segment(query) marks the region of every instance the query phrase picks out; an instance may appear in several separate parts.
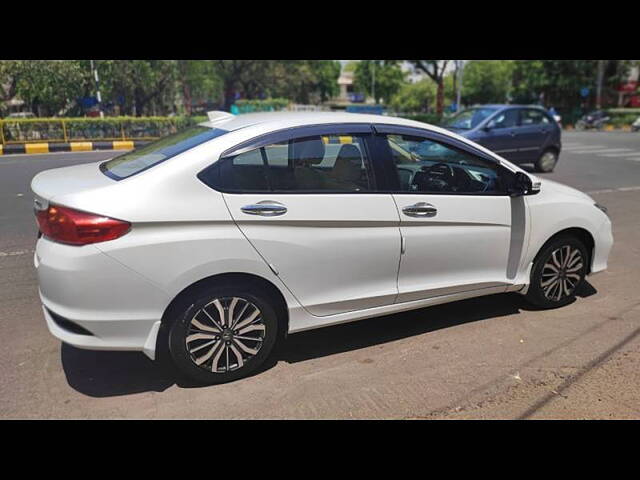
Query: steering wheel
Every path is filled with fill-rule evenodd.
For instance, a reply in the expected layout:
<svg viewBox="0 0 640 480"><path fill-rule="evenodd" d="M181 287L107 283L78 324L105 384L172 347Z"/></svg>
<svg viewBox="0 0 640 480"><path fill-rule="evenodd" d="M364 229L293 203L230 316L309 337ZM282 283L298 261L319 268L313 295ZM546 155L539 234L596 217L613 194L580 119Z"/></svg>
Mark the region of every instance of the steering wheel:
<svg viewBox="0 0 640 480"><path fill-rule="evenodd" d="M453 168L448 163L440 162L433 165L426 170L428 180L429 188L438 191L443 191L452 190L452 188L455 184L455 174Z"/></svg>

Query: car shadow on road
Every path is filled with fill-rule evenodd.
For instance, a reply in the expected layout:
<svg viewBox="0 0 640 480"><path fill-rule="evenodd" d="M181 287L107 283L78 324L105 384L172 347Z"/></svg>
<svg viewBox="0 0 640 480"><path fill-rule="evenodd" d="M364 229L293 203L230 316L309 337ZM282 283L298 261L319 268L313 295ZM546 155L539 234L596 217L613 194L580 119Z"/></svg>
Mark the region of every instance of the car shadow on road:
<svg viewBox="0 0 640 480"><path fill-rule="evenodd" d="M257 375L273 367L280 361L294 363L382 344L434 331L459 326L468 323L520 313L521 310L537 310L525 302L522 296L516 293L506 293L471 299L340 325L295 334L290 336L280 347L274 356L253 375ZM111 397L151 391L161 392L175 384L183 388L198 387L193 383L183 378L169 364L153 362L140 352L114 352L82 350L63 343L61 354L63 368L69 385L77 391L92 397ZM587 281L577 296L586 298L598 292Z"/></svg>

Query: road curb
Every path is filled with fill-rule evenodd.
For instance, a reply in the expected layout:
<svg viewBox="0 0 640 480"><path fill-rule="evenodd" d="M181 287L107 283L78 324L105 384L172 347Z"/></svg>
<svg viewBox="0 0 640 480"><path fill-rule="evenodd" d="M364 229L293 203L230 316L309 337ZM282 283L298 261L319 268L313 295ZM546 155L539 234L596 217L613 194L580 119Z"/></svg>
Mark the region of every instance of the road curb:
<svg viewBox="0 0 640 480"><path fill-rule="evenodd" d="M140 147L150 142L147 141L130 140L126 141L101 141L95 142L89 141L67 142L22 143L12 144L0 145L0 155L7 154L31 154L57 152L70 152L100 150L128 150Z"/></svg>

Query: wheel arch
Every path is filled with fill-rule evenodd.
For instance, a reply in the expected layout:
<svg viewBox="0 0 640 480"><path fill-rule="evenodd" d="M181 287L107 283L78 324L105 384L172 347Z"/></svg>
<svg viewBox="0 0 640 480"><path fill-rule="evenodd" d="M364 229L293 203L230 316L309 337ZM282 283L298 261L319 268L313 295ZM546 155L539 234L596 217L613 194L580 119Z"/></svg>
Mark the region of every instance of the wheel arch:
<svg viewBox="0 0 640 480"><path fill-rule="evenodd" d="M284 339L287 335L289 327L289 313L286 300L279 288L270 281L258 275L240 272L230 272L210 276L201 279L186 287L175 296L166 308L161 319L161 329L166 329L172 318L184 308L188 307L188 299L200 292L213 287L221 285L227 285L231 283L242 283L262 291L270 297L274 301L274 305L279 321L283 327L279 337ZM158 335L158 340L161 336L162 335Z"/></svg>
<svg viewBox="0 0 640 480"><path fill-rule="evenodd" d="M534 265L538 258L547 245L556 239L561 236L566 236L566 235L575 237L581 241L585 246L588 255L587 264L587 274L591 272L591 265L595 244L595 240L592 234L587 229L579 227L571 227L558 231L548 238L539 248L533 260Z"/></svg>

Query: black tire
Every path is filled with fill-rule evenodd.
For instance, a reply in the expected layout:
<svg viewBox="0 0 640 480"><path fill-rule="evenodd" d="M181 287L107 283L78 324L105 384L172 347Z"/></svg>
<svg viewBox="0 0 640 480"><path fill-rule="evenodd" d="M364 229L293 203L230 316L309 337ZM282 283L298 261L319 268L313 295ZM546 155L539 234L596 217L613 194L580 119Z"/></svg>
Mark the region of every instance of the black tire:
<svg viewBox="0 0 640 480"><path fill-rule="evenodd" d="M171 321L163 340L167 342L169 356L178 370L191 379L204 385L224 383L245 377L253 373L263 365L272 353L279 335L279 324L276 312L268 295L254 286L237 283L200 290L184 303L185 307ZM258 341L240 340L234 337L233 329L230 334L227 328L223 328L224 334L219 336L212 331L196 330L192 322L194 318L202 325L215 329L214 320L222 327L229 327L221 323L217 308L213 302L217 299L223 307L224 314L229 311L234 298L239 299L237 305L248 304L246 312L238 318L236 325L249 318L256 307L260 312L256 319L247 326L264 325L263 337ZM200 339L192 340L188 348L187 337L197 333L205 333L205 335L217 335L218 340ZM238 343L258 352L243 359L247 353L243 351ZM200 365L195 363L214 350L209 359ZM213 371L213 362L222 350L215 367L217 371ZM261 335L259 330L251 333L257 338ZM196 349L205 354L198 356L193 353ZM210 341L214 342L210 349L206 344ZM203 307L207 307L207 311L203 312ZM239 352L240 359L236 358Z"/></svg>
<svg viewBox="0 0 640 480"><path fill-rule="evenodd" d="M548 242L536 257L531 273L530 284L525 298L535 306L543 308L555 308L564 306L574 301L576 293L580 291L584 283L589 260L589 255L583 243L574 236L562 235ZM553 288L554 281L553 270L547 265L551 264L553 268L557 265L553 259L554 251L556 260L561 260L560 265L567 254L567 247L569 258L567 262L568 266L560 269L559 284ZM580 256L580 260L576 261L576 257L572 257L576 249ZM565 294L567 289L570 294Z"/></svg>
<svg viewBox="0 0 640 480"><path fill-rule="evenodd" d="M558 154L555 149L549 148L542 152L542 153L534 165L536 172L549 173L553 171L557 163L558 159Z"/></svg>

